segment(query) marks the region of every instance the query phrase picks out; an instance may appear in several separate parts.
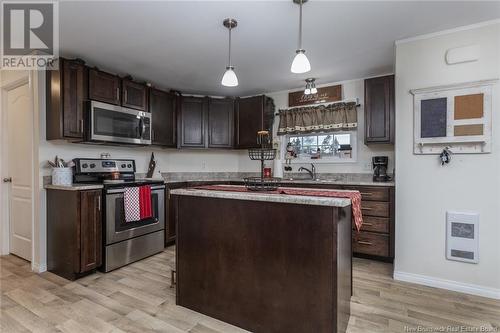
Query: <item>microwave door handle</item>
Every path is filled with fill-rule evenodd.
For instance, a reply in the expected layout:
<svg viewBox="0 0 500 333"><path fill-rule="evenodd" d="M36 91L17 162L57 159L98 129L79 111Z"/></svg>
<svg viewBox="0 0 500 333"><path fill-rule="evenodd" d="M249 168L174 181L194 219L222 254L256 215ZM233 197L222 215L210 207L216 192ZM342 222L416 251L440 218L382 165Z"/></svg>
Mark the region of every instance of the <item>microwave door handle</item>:
<svg viewBox="0 0 500 333"><path fill-rule="evenodd" d="M139 137L142 138L144 130L145 130L144 125L143 119L142 116L139 120Z"/></svg>
<svg viewBox="0 0 500 333"><path fill-rule="evenodd" d="M146 126L144 121L143 119L145 118L141 118L142 130L141 135L141 139L143 135L146 131Z"/></svg>

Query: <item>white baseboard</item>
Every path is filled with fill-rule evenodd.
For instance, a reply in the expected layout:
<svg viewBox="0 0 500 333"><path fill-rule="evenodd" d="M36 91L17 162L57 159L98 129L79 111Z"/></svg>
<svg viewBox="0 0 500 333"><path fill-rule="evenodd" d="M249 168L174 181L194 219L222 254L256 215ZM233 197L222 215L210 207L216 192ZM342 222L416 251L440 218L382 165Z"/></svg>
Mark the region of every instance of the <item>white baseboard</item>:
<svg viewBox="0 0 500 333"><path fill-rule="evenodd" d="M38 263L32 262L32 263L31 267L33 272L38 273L42 273L46 271L47 271L47 265L43 263Z"/></svg>
<svg viewBox="0 0 500 333"><path fill-rule="evenodd" d="M395 280L419 284L427 286L450 290L458 292L496 299L500 299L500 289L491 288L472 284L468 284L460 282L449 280L432 277L428 276L405 272L395 271L393 275Z"/></svg>

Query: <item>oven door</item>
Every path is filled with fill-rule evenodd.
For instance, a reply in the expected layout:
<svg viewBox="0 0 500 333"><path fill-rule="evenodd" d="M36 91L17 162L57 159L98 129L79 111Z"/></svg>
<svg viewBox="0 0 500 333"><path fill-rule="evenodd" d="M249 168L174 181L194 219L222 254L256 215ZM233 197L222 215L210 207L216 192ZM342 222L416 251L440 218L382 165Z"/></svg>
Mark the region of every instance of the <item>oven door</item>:
<svg viewBox="0 0 500 333"><path fill-rule="evenodd" d="M98 141L122 143L137 144L151 144L151 114L146 112L125 108L118 106L94 101L90 101L90 108L89 112L90 120L89 126L90 133L88 139L91 141Z"/></svg>
<svg viewBox="0 0 500 333"><path fill-rule="evenodd" d="M165 185L153 185L151 188L151 194L153 217L149 219L131 222L125 222L124 203L124 195L125 189L121 188L117 189L110 189L106 191L105 211L106 215L105 227L106 231L105 236L105 244L108 245L118 242L164 229L165 225L165 214L164 210L165 190Z"/></svg>

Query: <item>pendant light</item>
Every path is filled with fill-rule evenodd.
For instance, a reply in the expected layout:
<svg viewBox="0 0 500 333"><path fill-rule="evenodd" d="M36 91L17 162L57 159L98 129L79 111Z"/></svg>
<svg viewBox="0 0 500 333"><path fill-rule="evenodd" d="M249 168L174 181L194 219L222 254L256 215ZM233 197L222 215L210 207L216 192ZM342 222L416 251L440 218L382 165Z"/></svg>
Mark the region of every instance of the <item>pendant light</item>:
<svg viewBox="0 0 500 333"><path fill-rule="evenodd" d="M296 54L291 66L291 73L305 73L310 71L311 69L310 63L308 59L305 54L305 50L302 47L302 7L303 3L307 2L307 0L292 0L294 3L299 4L300 8L299 17L299 30L298 49L296 50Z"/></svg>
<svg viewBox="0 0 500 333"><path fill-rule="evenodd" d="M228 65L224 74L222 78L221 83L223 86L232 87L238 86L238 79L234 71L234 67L231 64L231 30L237 26L237 22L236 20L231 18L228 18L223 21L223 25L229 30L229 46Z"/></svg>
<svg viewBox="0 0 500 333"><path fill-rule="evenodd" d="M306 82L306 87L304 91L304 95L317 94L317 91L318 93L315 83L315 78L309 78L305 80Z"/></svg>

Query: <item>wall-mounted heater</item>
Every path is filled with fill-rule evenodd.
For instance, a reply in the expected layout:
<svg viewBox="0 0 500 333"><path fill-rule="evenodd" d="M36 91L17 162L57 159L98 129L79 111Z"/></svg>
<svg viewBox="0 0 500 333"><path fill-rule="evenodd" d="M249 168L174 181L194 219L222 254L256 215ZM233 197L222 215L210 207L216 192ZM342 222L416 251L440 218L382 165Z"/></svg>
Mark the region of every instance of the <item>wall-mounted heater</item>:
<svg viewBox="0 0 500 333"><path fill-rule="evenodd" d="M446 258L450 260L460 261L472 263L478 263L479 259L479 244L478 235L479 213L447 212L446 249Z"/></svg>

